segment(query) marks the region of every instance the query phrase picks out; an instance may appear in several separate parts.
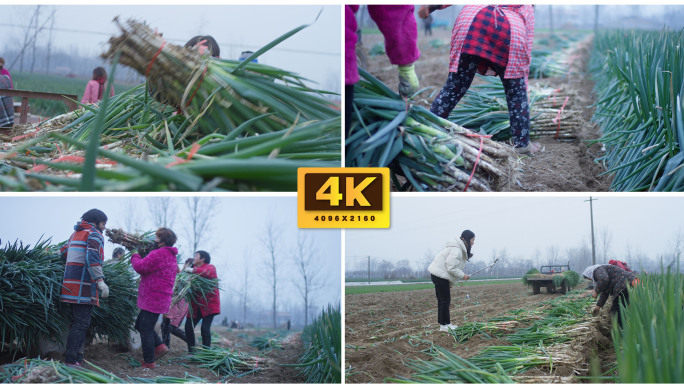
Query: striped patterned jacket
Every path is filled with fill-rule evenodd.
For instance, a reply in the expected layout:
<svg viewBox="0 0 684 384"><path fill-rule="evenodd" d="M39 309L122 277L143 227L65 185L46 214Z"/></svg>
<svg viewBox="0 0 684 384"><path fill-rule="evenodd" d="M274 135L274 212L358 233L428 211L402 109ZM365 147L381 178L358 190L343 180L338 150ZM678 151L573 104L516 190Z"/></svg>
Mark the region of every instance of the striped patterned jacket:
<svg viewBox="0 0 684 384"><path fill-rule="evenodd" d="M81 304L89 304L99 306L99 294L96 283L104 278L102 267L104 259L104 239L101 231L92 223L81 221L74 226L75 231L61 250L62 257L66 257L66 265L64 274L62 291L60 297L62 302Z"/></svg>

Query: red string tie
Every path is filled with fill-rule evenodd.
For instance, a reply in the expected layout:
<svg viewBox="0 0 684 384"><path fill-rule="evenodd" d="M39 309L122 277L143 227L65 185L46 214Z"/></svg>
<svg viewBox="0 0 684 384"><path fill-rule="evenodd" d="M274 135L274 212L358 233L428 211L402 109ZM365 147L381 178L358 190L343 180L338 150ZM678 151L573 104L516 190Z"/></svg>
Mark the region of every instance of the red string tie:
<svg viewBox="0 0 684 384"><path fill-rule="evenodd" d="M557 130L556 132L555 139L558 139L561 121L561 116L563 112L568 100L569 100L569 96L566 96L565 102L558 112L558 113L557 117L553 120L554 124L556 121L558 124Z"/></svg>
<svg viewBox="0 0 684 384"><path fill-rule="evenodd" d="M483 148L484 142L484 138L489 138L493 137L490 135L470 134L466 134L466 136L471 137L479 137L480 139L480 146L476 160L474 166L467 184L466 185L463 191L466 192L472 180L479 161Z"/></svg>
<svg viewBox="0 0 684 384"><path fill-rule="evenodd" d="M159 54L160 54L166 43L166 41L163 41L160 47L156 53L154 55L149 63L145 73L145 77L147 77L149 72L157 58Z"/></svg>

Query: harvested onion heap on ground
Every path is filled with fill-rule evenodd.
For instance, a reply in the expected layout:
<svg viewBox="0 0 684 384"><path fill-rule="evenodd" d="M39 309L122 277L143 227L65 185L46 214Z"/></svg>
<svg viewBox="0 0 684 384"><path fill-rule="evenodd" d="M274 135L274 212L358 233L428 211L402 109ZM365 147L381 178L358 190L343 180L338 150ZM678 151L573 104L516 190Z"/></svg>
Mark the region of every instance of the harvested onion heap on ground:
<svg viewBox="0 0 684 384"><path fill-rule="evenodd" d="M148 86L139 86L93 105L69 115L67 126L57 127L48 124L64 124L64 119L55 119L31 132L29 139L0 154L0 189L14 191L39 190L62 191L226 191L295 191L298 167L339 167L341 158L341 121L339 108L324 97L326 92L310 88L299 75L277 68L245 61L218 60L165 42L144 25L131 21L125 26L119 24L123 35L111 39L112 46L105 55L137 70L148 78ZM286 33L256 52L253 57L262 54L307 26L303 25ZM97 156L97 164L86 161ZM181 108L181 114L175 114L176 106Z"/></svg>
<svg viewBox="0 0 684 384"><path fill-rule="evenodd" d="M355 85L352 119L349 133L346 140L346 165L357 167L391 167L392 176L398 189L412 188L418 191L492 191L506 189L514 180L514 164L516 157L511 146L480 137L474 132L431 113L422 107L407 103L397 94L367 72L360 70L363 79ZM408 182L402 185L396 178L397 174L406 178Z"/></svg>

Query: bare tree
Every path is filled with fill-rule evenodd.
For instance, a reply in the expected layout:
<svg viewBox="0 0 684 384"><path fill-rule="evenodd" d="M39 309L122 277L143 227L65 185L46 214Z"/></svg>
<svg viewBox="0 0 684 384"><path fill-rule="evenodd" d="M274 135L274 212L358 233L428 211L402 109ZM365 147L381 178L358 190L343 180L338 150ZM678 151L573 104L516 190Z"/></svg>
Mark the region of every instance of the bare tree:
<svg viewBox="0 0 684 384"><path fill-rule="evenodd" d="M190 239L190 252L194 252L198 249L199 245L207 236L207 231L209 227L209 224L214 215L215 209L218 202L214 197L205 197L193 196L185 199L186 207L188 213L190 224L190 228L186 231L188 236Z"/></svg>
<svg viewBox="0 0 684 384"><path fill-rule="evenodd" d="M266 224L263 232L260 238L261 243L266 249L268 253L267 256L266 265L268 273L267 277L268 277L272 291L272 304L273 328L276 329L277 327L276 321L278 276L277 272L281 263L279 251L279 241L281 234L280 229L276 227L272 218L269 218Z"/></svg>
<svg viewBox="0 0 684 384"><path fill-rule="evenodd" d="M52 38L55 20L55 9L53 9L51 13L49 18L50 22L50 26L47 46L46 65L46 74L48 74L50 70L51 53L52 43Z"/></svg>
<svg viewBox="0 0 684 384"><path fill-rule="evenodd" d="M147 200L149 213L152 217L155 227L156 228L173 226L173 224L175 217L175 211L173 202L174 200L168 196L162 197L152 197Z"/></svg>
<svg viewBox="0 0 684 384"><path fill-rule="evenodd" d="M607 263L609 259L608 258L608 252L610 248L612 241L612 233L608 227L604 227L599 230L599 239L601 244L601 248L603 255L603 263Z"/></svg>
<svg viewBox="0 0 684 384"><path fill-rule="evenodd" d="M429 278L429 272L427 272L429 266L432 262L434 258L434 256L433 252L429 249L427 249L424 253L423 255L422 262L423 271L422 272L423 275L428 275Z"/></svg>
<svg viewBox="0 0 684 384"><path fill-rule="evenodd" d="M124 229L128 232L132 232L134 233L140 231L141 229L140 217L138 208L137 199L133 198L126 199L125 208Z"/></svg>
<svg viewBox="0 0 684 384"><path fill-rule="evenodd" d="M243 271L243 277L244 279L242 287L239 292L240 298L240 306L241 304L243 314L242 319L242 323L245 324L246 322L249 303L250 294L249 287L249 282L250 268L252 256L251 251L247 250L243 256L243 262L244 266Z"/></svg>
<svg viewBox="0 0 684 384"><path fill-rule="evenodd" d="M547 262L552 265L556 265L559 261L560 252L559 247L554 245L555 246L548 246L546 250Z"/></svg>
<svg viewBox="0 0 684 384"><path fill-rule="evenodd" d="M304 303L304 319L305 328L308 324L309 316L309 309L312 305L315 292L324 286L320 280L320 274L323 263L318 262L316 249L311 238L305 233L299 232L297 238L297 247L294 253L293 260L299 274L298 279L292 279L293 284L299 291Z"/></svg>

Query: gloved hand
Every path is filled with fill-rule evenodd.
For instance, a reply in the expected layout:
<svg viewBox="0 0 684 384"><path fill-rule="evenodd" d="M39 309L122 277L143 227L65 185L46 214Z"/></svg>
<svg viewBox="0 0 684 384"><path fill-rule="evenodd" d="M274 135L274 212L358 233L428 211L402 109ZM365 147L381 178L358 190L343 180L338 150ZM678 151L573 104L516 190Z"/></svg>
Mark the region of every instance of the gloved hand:
<svg viewBox="0 0 684 384"><path fill-rule="evenodd" d="M415 93L418 89L419 85L419 81L415 72L414 63L409 65L401 66L398 67L399 71L399 82L398 89L400 96L404 97L408 97Z"/></svg>
<svg viewBox="0 0 684 384"><path fill-rule="evenodd" d="M194 270L191 266L187 265L183 268L184 273L185 272L192 273Z"/></svg>
<svg viewBox="0 0 684 384"><path fill-rule="evenodd" d="M104 280L99 280L97 283L97 285L99 289L101 292L101 297L104 298L108 297L109 295L109 289L107 285L105 284Z"/></svg>
<svg viewBox="0 0 684 384"><path fill-rule="evenodd" d="M427 5L421 5L418 11L418 16L422 19L426 19L430 15L429 6Z"/></svg>

